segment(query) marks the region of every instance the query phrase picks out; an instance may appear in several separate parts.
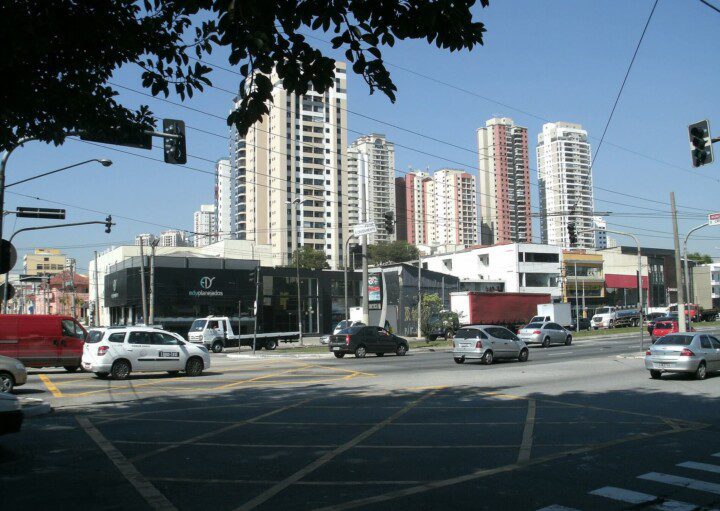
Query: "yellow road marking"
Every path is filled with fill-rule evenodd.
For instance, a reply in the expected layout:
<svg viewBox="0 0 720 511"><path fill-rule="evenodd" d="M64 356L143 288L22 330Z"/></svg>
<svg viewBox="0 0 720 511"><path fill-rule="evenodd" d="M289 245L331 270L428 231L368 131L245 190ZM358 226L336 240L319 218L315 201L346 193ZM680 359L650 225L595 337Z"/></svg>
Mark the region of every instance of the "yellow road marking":
<svg viewBox="0 0 720 511"><path fill-rule="evenodd" d="M63 397L63 394L48 377L44 374L40 374L39 377L46 387L52 393L54 397L59 397L57 398Z"/></svg>

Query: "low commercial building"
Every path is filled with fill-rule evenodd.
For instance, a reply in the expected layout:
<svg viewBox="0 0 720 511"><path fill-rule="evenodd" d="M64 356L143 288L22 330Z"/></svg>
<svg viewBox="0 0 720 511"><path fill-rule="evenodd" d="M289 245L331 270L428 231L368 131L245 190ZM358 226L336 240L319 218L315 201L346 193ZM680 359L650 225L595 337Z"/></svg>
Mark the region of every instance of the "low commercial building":
<svg viewBox="0 0 720 511"><path fill-rule="evenodd" d="M582 317L591 317L598 306L605 305L605 278L603 268L603 255L585 250L564 250L562 254L563 296L562 301L571 303L574 316L577 312Z"/></svg>
<svg viewBox="0 0 720 511"><path fill-rule="evenodd" d="M636 307L638 303L638 280L637 276L638 270L637 250L632 254L623 251L621 247L616 247L597 252L603 257L605 285L605 304L610 305L628 307ZM648 256L641 256L643 299L643 305L648 303L649 282L648 275Z"/></svg>
<svg viewBox="0 0 720 511"><path fill-rule="evenodd" d="M720 264L707 264L694 267L692 273L693 289L689 300L705 309L714 308L720 308Z"/></svg>

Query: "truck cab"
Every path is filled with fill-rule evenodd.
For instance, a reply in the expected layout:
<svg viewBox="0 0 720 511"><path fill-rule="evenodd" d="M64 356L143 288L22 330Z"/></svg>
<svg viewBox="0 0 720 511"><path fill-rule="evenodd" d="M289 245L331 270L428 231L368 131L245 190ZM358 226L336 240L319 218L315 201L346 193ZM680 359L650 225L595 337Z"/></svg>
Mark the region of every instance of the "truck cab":
<svg viewBox="0 0 720 511"><path fill-rule="evenodd" d="M204 345L215 353L220 353L224 348L238 344L238 336L234 332L229 317L209 316L205 318L196 319L192 324L188 333L188 339L191 343Z"/></svg>

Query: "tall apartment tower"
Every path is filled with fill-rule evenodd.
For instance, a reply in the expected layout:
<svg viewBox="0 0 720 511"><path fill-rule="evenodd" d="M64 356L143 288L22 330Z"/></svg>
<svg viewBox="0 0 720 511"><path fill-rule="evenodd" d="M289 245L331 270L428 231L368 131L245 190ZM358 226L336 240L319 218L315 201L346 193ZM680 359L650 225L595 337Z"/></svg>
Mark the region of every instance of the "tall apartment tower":
<svg viewBox="0 0 720 511"><path fill-rule="evenodd" d="M345 191L348 187L347 136L346 102L346 64L338 62L335 69L335 86L322 94L310 90L304 95L288 94L275 71L269 76L273 86L273 100L268 104L269 113L253 125L242 139L231 132L231 145L237 173L236 185L238 237L271 245L274 254L281 255L283 260L289 262L298 246L308 246L326 253L330 267L337 269L342 264L343 242L348 237L349 223L348 202ZM296 200L302 201L296 207L292 202Z"/></svg>
<svg viewBox="0 0 720 511"><path fill-rule="evenodd" d="M396 240L401 241L407 241L408 239L407 229L408 225L407 204L406 199L407 201L406 177L395 177L395 217L396 221L395 230Z"/></svg>
<svg viewBox="0 0 720 511"><path fill-rule="evenodd" d="M348 189L348 200L350 211L358 210L358 214L361 222L374 222L378 229L377 233L368 236L368 244L375 244L393 241L397 238L395 234L388 234L384 228L384 214L388 212L395 214L395 188L394 179L395 169L394 146L383 134L371 134L360 137L352 143L347 152L349 173L356 175L351 180L357 181L358 187L357 195L352 195ZM364 207L360 202L363 195L365 199ZM363 219L363 210L365 214Z"/></svg>
<svg viewBox="0 0 720 511"><path fill-rule="evenodd" d="M215 206L217 217L217 240L234 239L235 235L236 218L235 195L233 191L235 179L233 175L233 168L229 159L221 159L216 163L215 172L216 176L215 195Z"/></svg>
<svg viewBox="0 0 720 511"><path fill-rule="evenodd" d="M174 230L167 230L162 232L158 238L159 240L159 246L164 247L170 247L187 246L187 240L186 235L184 231Z"/></svg>
<svg viewBox="0 0 720 511"><path fill-rule="evenodd" d="M591 149L586 131L578 124L563 122L543 124L542 133L538 135L537 155L538 165L539 197L541 217L541 242L568 248L583 248L591 249L595 247L595 234L590 230L593 226L594 201L591 168ZM576 223L578 243L570 247L568 229L568 222Z"/></svg>
<svg viewBox="0 0 720 511"><path fill-rule="evenodd" d="M430 244L437 245L461 245L468 246L477 245L478 241L477 234L478 230L476 200L477 193L476 186L476 180L474 176L462 170L452 169L440 169L433 174L433 188L427 188L426 199L429 203L435 202L432 208L427 208L426 224L431 228Z"/></svg>
<svg viewBox="0 0 720 511"><path fill-rule="evenodd" d="M193 246L198 247L203 247L209 245L218 241L217 214L216 206L213 204L209 205L201 205L199 211L194 212L193 225Z"/></svg>
<svg viewBox="0 0 720 511"><path fill-rule="evenodd" d="M477 130L479 160L479 198L481 222L481 244L486 245L511 242L532 242L532 226L530 206L529 155L527 128L518 126L509 118L493 118L485 122L486 126Z"/></svg>
<svg viewBox="0 0 720 511"><path fill-rule="evenodd" d="M230 128L229 153L230 155L231 175L234 181L230 183L235 206L235 216L231 220L236 239L247 240L247 182L248 176L246 168L246 144L245 137L241 137L234 124ZM235 103L235 107L239 106L236 98Z"/></svg>
<svg viewBox="0 0 720 511"><path fill-rule="evenodd" d="M431 179L429 173L420 171L414 171L408 173L405 178L406 202L406 207L405 216L407 223L407 239L409 244L426 244L425 227L425 205L424 182Z"/></svg>

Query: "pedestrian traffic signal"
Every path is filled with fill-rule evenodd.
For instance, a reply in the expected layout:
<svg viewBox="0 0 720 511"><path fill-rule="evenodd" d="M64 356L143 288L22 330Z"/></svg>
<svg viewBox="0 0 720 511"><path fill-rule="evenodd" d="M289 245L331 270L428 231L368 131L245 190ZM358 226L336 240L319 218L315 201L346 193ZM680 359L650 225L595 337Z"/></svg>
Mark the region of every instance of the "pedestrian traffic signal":
<svg viewBox="0 0 720 511"><path fill-rule="evenodd" d="M185 132L185 125L183 121L171 119L163 119L163 133L170 135L176 135L176 137L168 138L164 138L164 162L171 164L185 164L187 160Z"/></svg>
<svg viewBox="0 0 720 511"><path fill-rule="evenodd" d="M712 140L710 130L709 121L703 120L688 126L691 154L691 158L693 167L698 167L712 163L713 161Z"/></svg>
<svg viewBox="0 0 720 511"><path fill-rule="evenodd" d="M106 218L105 224L106 226L105 232L109 234L111 232L111 228L113 224L112 221L112 216L110 215L109 214Z"/></svg>
<svg viewBox="0 0 720 511"><path fill-rule="evenodd" d="M573 222L569 222L567 225L569 240L569 242L571 246L577 244L577 235L576 224Z"/></svg>
<svg viewBox="0 0 720 511"><path fill-rule="evenodd" d="M393 234L394 232L394 212L390 211L384 213L383 218L384 216L384 223L385 229L388 234Z"/></svg>

